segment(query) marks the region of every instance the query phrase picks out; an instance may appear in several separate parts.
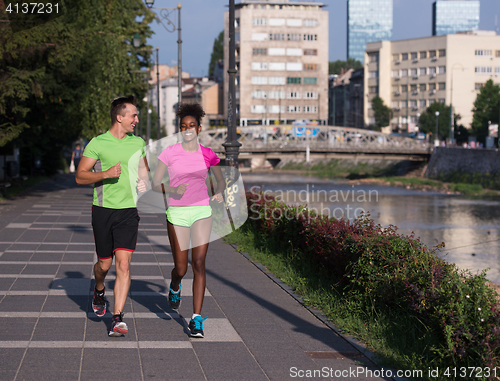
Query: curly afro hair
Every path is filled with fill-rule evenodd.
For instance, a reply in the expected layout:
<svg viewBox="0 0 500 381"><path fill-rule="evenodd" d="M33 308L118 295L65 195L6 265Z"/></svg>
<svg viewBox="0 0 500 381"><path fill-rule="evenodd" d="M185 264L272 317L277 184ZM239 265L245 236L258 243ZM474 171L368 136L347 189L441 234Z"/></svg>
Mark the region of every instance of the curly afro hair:
<svg viewBox="0 0 500 381"><path fill-rule="evenodd" d="M200 104L196 103L181 103L178 108L176 114L176 115L181 122L184 117L189 116L194 117L199 125L201 124L201 119L205 116L205 112Z"/></svg>

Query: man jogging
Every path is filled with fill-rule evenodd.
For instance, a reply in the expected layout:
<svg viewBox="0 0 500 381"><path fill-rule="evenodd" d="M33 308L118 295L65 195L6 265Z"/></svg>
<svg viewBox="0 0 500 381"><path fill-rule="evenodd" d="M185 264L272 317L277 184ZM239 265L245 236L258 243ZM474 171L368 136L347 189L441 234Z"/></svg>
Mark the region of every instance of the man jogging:
<svg viewBox="0 0 500 381"><path fill-rule="evenodd" d="M95 286L92 307L97 316L101 317L106 313L105 288L104 281L115 257L116 278L114 290L114 311L109 336L120 336L128 332L128 327L123 321L123 311L131 282L130 269L131 256L136 247L139 219L136 203L137 196L135 186L140 191L146 191L147 165L145 157L145 142L139 137L133 135L134 128L138 121L138 115L135 98L130 96L116 99L111 103L111 128L107 132L92 139L86 147L76 172L76 182L80 185L94 184L92 215L92 225L98 259L94 266Z"/></svg>

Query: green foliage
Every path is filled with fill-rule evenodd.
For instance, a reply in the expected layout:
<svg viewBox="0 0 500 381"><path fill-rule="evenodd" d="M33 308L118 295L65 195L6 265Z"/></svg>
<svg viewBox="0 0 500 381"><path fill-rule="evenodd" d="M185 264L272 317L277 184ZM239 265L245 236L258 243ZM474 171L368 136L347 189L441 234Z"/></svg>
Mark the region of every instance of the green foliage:
<svg viewBox="0 0 500 381"><path fill-rule="evenodd" d="M434 102L422 113L419 120L420 130L426 134L431 133L434 139L436 128L436 120L435 111L439 112L438 121L438 134L440 141L448 137L449 137L450 123L450 107L445 105L440 102Z"/></svg>
<svg viewBox="0 0 500 381"><path fill-rule="evenodd" d="M385 105L383 99L377 95L372 100L372 107L374 114L375 122L374 126L376 130L380 130L381 127L385 127L390 124L391 114L391 109Z"/></svg>
<svg viewBox="0 0 500 381"><path fill-rule="evenodd" d="M214 40L213 49L211 56L208 70L208 74L209 76L213 76L215 66L220 59L221 61L224 57L224 31L221 31L217 38Z"/></svg>
<svg viewBox="0 0 500 381"><path fill-rule="evenodd" d="M145 79L134 72L148 66L151 48L144 45L147 37L152 36L149 26L154 14L139 0L124 0L109 2L94 0L82 2L74 0L65 2L66 7L63 15L43 24L24 30L14 32L7 22L3 24L0 41L0 147L13 140L24 158L31 161L35 156L41 158L46 174L54 173L60 166L59 154L63 146L69 145L79 136L89 139L110 127L109 104L116 96L133 94L142 100L146 91ZM134 34L139 34L143 42L143 49L137 50L132 47L131 41ZM22 164L22 169L31 166L30 162Z"/></svg>
<svg viewBox="0 0 500 381"><path fill-rule="evenodd" d="M471 173L459 171L453 171L445 174L441 174L438 179L441 181L456 183L455 185L460 185L461 188L466 189L463 185L470 185L467 188L467 192L471 194L479 193L483 189L481 188L500 190L500 175L497 173L492 174L488 173ZM463 192L458 189L454 189L461 192ZM476 187L470 187L471 185Z"/></svg>
<svg viewBox="0 0 500 381"><path fill-rule="evenodd" d="M363 67L362 63L353 58L350 58L346 60L348 61L336 60L338 61L329 62L329 74L339 74L343 71L347 71L348 69L352 68L355 70L359 69Z"/></svg>
<svg viewBox="0 0 500 381"><path fill-rule="evenodd" d="M485 144L486 137L488 136L488 130L489 122L496 125L499 121L500 93L500 86L493 83L493 80L489 79L486 83L484 87L481 88L474 103L473 114L472 129L476 137L478 142Z"/></svg>

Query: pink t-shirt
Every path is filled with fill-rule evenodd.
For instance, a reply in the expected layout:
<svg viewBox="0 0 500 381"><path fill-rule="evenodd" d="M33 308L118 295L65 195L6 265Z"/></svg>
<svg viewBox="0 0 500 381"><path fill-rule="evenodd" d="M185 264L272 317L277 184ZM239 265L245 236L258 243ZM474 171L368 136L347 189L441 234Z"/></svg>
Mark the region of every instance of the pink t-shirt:
<svg viewBox="0 0 500 381"><path fill-rule="evenodd" d="M167 166L171 187L176 187L182 184L188 184L185 192L182 196L174 193L169 193L169 206L190 206L209 205L209 197L207 191L206 180L209 168L218 164L220 160L214 152L210 149L201 145L197 151L193 152L188 152L184 150L181 142L168 147L157 158Z"/></svg>

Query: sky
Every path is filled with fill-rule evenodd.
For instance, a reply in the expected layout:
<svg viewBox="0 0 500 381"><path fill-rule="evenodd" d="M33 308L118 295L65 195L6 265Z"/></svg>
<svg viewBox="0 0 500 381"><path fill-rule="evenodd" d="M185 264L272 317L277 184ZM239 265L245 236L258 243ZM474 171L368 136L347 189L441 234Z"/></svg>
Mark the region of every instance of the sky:
<svg viewBox="0 0 500 381"><path fill-rule="evenodd" d="M182 47L181 60L183 71L189 72L191 76L198 77L207 76L208 68L214 40L224 28L224 12L228 10L229 0L182 0L181 5L181 33ZM435 0L394 0L393 11L393 40L398 40L425 37L432 35L432 5ZM329 61L346 60L346 30L347 0L315 0L326 5L323 9L329 12ZM154 20L151 26L155 34L147 42L155 48L159 46L159 63L173 66L177 64L177 47L178 31L170 32ZM480 30L495 30L495 16L498 20L497 23L500 30L500 0L480 0ZM176 8L179 0L156 0L153 7ZM177 9L172 14L172 23L177 26ZM161 11L153 9L157 14ZM239 4L239 0L234 1Z"/></svg>

